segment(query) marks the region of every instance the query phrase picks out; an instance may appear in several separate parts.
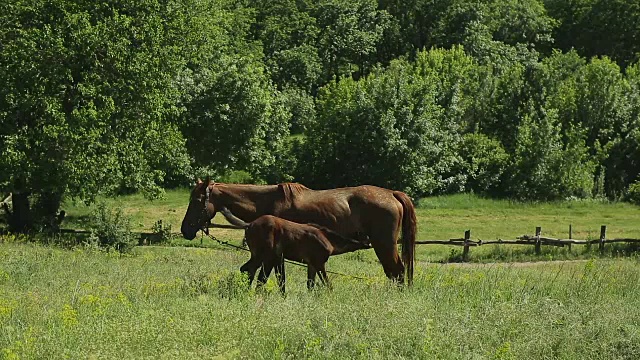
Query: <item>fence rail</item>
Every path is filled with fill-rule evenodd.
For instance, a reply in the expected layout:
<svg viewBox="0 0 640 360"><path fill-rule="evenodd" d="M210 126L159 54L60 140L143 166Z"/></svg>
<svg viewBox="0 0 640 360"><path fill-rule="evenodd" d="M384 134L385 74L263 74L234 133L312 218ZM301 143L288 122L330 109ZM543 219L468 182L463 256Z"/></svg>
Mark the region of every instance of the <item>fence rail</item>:
<svg viewBox="0 0 640 360"><path fill-rule="evenodd" d="M542 245L562 247L567 246L571 248L572 245L587 245L598 244L600 252L604 252L604 248L605 244L616 243L636 243L640 244L640 239L628 238L622 238L606 239L606 231L607 227L604 224L601 228L600 238L591 240L580 240L571 238L572 232L571 225L569 231L570 237L566 239L547 237L541 235L542 231L541 227L536 227L535 235L526 235L520 236L515 239L475 240L471 240L471 230L466 230L464 238L457 238L446 240L428 240L416 241L416 244L432 245L435 244L442 245L463 246L462 261L468 261L470 248L485 245L495 244L508 245L534 245L536 254L540 254Z"/></svg>

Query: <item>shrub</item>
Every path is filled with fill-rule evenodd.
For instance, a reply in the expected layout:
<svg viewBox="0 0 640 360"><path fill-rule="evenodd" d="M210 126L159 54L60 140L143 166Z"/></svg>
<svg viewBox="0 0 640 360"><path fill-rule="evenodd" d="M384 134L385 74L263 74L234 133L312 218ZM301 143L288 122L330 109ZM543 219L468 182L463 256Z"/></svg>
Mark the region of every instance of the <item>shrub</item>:
<svg viewBox="0 0 640 360"><path fill-rule="evenodd" d="M138 242L138 237L131 231L130 218L124 215L122 208L112 209L103 202L97 204L95 209L91 215L90 235L89 240L90 244L98 246L100 248L108 250L114 249L122 253L130 251Z"/></svg>
<svg viewBox="0 0 640 360"><path fill-rule="evenodd" d="M161 219L156 221L153 225L151 230L154 235L156 235L160 242L166 242L170 240L172 227L170 223L164 223Z"/></svg>
<svg viewBox="0 0 640 360"><path fill-rule="evenodd" d="M627 196L629 201L637 205L640 205L640 180L638 180L630 185L629 187Z"/></svg>
<svg viewBox="0 0 640 360"><path fill-rule="evenodd" d="M471 133L464 136L459 150L462 161L463 171L467 176L466 190L470 190L476 192L486 192L498 186L500 178L505 169L509 157L502 146L499 141L492 139L481 133Z"/></svg>
<svg viewBox="0 0 640 360"><path fill-rule="evenodd" d="M219 182L226 183L249 184L255 183L257 180L253 178L251 174L246 171L242 170L230 170L225 173L220 177Z"/></svg>

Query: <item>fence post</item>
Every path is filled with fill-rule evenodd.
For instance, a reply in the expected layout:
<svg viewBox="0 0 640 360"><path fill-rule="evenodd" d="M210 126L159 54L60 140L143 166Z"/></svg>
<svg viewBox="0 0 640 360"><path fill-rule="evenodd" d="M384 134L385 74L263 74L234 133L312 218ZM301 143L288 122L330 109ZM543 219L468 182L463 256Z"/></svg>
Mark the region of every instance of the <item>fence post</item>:
<svg viewBox="0 0 640 360"><path fill-rule="evenodd" d="M569 227L569 238L571 241L572 237L572 224L570 224ZM572 244L570 242L568 245L568 250L571 251Z"/></svg>
<svg viewBox="0 0 640 360"><path fill-rule="evenodd" d="M466 230L464 236L464 246L463 250L462 259L464 262L467 262L469 257L469 244L470 234L470 230Z"/></svg>
<svg viewBox="0 0 640 360"><path fill-rule="evenodd" d="M600 240L599 244L599 248L601 253L604 253L604 247L606 235L606 225L602 225L601 228Z"/></svg>
<svg viewBox="0 0 640 360"><path fill-rule="evenodd" d="M541 232L541 227L537 226L535 232L536 239L535 246L535 253L539 255L541 251L541 242L540 238Z"/></svg>

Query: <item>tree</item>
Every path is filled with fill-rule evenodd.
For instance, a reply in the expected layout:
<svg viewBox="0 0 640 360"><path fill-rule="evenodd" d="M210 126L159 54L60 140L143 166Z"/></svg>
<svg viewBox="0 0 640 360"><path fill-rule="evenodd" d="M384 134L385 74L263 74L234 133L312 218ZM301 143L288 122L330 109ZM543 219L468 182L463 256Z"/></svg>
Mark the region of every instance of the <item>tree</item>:
<svg viewBox="0 0 640 360"><path fill-rule="evenodd" d="M481 132L489 137L500 141L507 152L513 153L519 125L522 119L522 104L529 101L525 89L525 67L517 62L502 69L497 69L490 65L479 67L473 74L476 86L470 90L470 95L472 103L469 113L469 127L474 131Z"/></svg>
<svg viewBox="0 0 640 360"><path fill-rule="evenodd" d="M294 86L310 92L318 86L318 81L322 71L322 63L318 53L317 40L320 30L311 14L311 5L303 1L283 0L275 1L256 1L252 3L257 12L256 21L253 27L254 38L260 40L263 45L266 62L274 82L281 89Z"/></svg>
<svg viewBox="0 0 640 360"><path fill-rule="evenodd" d="M580 55L589 58L596 56L606 56L614 60L623 68L638 60L638 54L640 54L640 30L637 25L640 21L640 3L636 0L546 0L545 2L551 16L559 20L560 25L556 30L554 35L558 47L566 52L575 48Z"/></svg>
<svg viewBox="0 0 640 360"><path fill-rule="evenodd" d="M597 141L602 147L612 140L627 132L630 120L629 105L626 96L630 91L629 85L617 65L606 57L601 59L594 58L577 73L576 102L576 121L583 127L588 130L587 145L593 147Z"/></svg>
<svg viewBox="0 0 640 360"><path fill-rule="evenodd" d="M289 132L289 120L291 115L285 108L282 97L273 86L258 62L245 58L231 58L225 66L222 62L220 71L201 84L203 90L195 95L186 105L188 109L183 118L183 131L188 140L187 144L196 164L209 167L220 174L227 170L247 170L255 179L276 180L284 174L279 174L277 156L285 151L285 140Z"/></svg>
<svg viewBox="0 0 640 360"><path fill-rule="evenodd" d="M548 50L553 40L551 35L557 21L547 15L544 5L540 0L478 0L474 1L456 0L417 0L400 2L391 0L380 1L380 9L385 9L395 17L400 28L398 37L410 46L398 47L406 52L411 50L415 52L423 48L440 47L448 48L454 45L464 44L466 51L475 56L472 46L480 46L479 39L484 43L496 42L509 46L522 46L528 49Z"/></svg>
<svg viewBox="0 0 640 360"><path fill-rule="evenodd" d="M508 164L509 156L505 151L499 141L492 139L481 133L467 133L463 138L458 151L462 159L459 171L467 174L467 182L465 186L465 191L469 191L488 194L495 194L501 187L501 178Z"/></svg>
<svg viewBox="0 0 640 360"><path fill-rule="evenodd" d="M15 220L12 227L24 231L35 223L51 224L64 194L91 200L99 191L112 192L122 188L156 191L167 175L180 176L188 165L183 138L175 133L176 128L164 120L178 110L173 105L178 96L172 81L179 68L181 59L178 48L173 45L163 27L166 22L162 13L156 10L159 5L152 1L103 4L59 0L49 1L16 1L0 5L0 80L4 85L0 91L0 136L3 140L0 182L13 193ZM32 193L38 199L40 218L35 220L30 210L29 197ZM163 156L168 161L161 166L157 162Z"/></svg>
<svg viewBox="0 0 640 360"><path fill-rule="evenodd" d="M465 174L454 172L460 160L456 152L461 137L456 108L460 103L458 89L471 60L466 58L459 48L451 51L435 50L419 54L418 59L415 63L399 60L393 61L387 69L380 69L358 81L348 78L333 82L321 90L317 103L317 117L310 125L303 148L303 156L300 162L299 178L309 185L323 188L359 184L372 184L405 191L416 196L438 192L458 191L465 185Z"/></svg>
<svg viewBox="0 0 640 360"><path fill-rule="evenodd" d="M608 150L608 157L603 165L606 172L606 191L609 196L615 198L620 198L627 190L631 184L640 182L640 63L635 63L626 68L626 79L629 85L629 88L625 95L626 103L629 104L629 120L620 136L613 141Z"/></svg>
<svg viewBox="0 0 640 360"><path fill-rule="evenodd" d="M366 74L371 67L377 62L376 57L377 48L382 41L385 30L391 26L391 17L385 10L379 10L375 0L359 0L355 1L339 0L325 0L319 2L314 8L313 13L320 31L317 45L323 64L323 78L325 82L330 80L335 76L349 75L353 73L356 77Z"/></svg>
<svg viewBox="0 0 640 360"><path fill-rule="evenodd" d="M192 0L177 2L160 0L122 1L96 4L88 1L45 0L26 0L0 4L0 77L4 86L0 90L0 138L2 149L0 184L14 194L14 229L27 231L32 225L51 225L64 195L91 201L97 194L139 190L156 195L166 183L184 183L193 163L186 149L198 160L195 165L217 165L223 169L233 160L257 176L278 172L274 152L278 151L280 138L287 133L287 117L278 94L269 83L260 62L262 55L260 47L245 38L252 15L246 8L237 8L234 1L216 0ZM203 142L216 131L214 138L225 136L243 143L229 146ZM188 144L180 129L190 136ZM196 115L189 122L184 114Z"/></svg>
<svg viewBox="0 0 640 360"><path fill-rule="evenodd" d="M578 130L569 132L569 140L568 144L563 144L556 111L544 111L542 117L536 112L526 115L519 127L514 158L508 173L506 186L510 196L523 199L560 199L572 196L581 197L588 197L592 194L594 183L594 174L597 163L589 154L584 139L584 134Z"/></svg>

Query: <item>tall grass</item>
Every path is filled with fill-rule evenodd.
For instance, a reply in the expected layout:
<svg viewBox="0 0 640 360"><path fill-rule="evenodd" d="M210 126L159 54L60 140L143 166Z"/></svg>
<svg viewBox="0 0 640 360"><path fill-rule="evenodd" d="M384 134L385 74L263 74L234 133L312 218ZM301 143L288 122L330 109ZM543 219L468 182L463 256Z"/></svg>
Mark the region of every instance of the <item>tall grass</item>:
<svg viewBox="0 0 640 360"><path fill-rule="evenodd" d="M426 358L453 359L465 358L526 359L555 358L578 359L631 359L640 357L640 266L635 258L535 265L460 265L418 264L414 288L400 289L386 281L379 265L363 261L356 256L338 256L329 260L329 269L369 277L367 281L331 276L335 290L305 291L305 270L287 265L288 295L282 298L271 280L262 292L248 291L237 269L246 259L246 253L208 249L138 247L132 255L83 250L69 250L23 243L0 244L0 354L7 358L266 358Z"/></svg>

